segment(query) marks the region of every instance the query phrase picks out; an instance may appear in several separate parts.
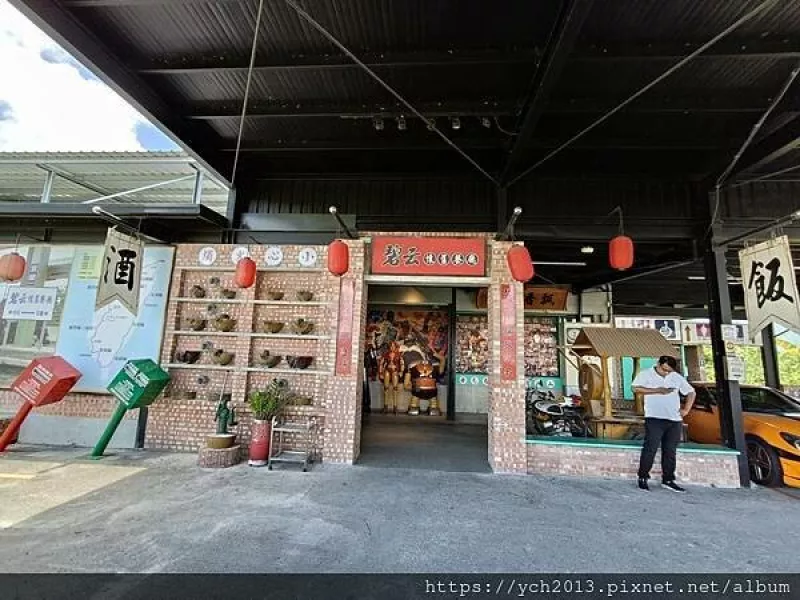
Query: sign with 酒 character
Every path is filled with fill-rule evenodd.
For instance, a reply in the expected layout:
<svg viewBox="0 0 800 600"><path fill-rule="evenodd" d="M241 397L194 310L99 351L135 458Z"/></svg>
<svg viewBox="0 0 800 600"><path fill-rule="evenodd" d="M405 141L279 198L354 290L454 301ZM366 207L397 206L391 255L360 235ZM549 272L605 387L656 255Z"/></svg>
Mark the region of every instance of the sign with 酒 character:
<svg viewBox="0 0 800 600"><path fill-rule="evenodd" d="M143 254L143 245L141 241L133 237L121 233L115 228L109 228L107 235L102 263L95 308L100 309L117 299L129 311L134 315L138 313L139 295Z"/></svg>
<svg viewBox="0 0 800 600"><path fill-rule="evenodd" d="M13 287L8 290L3 312L3 319L10 320L23 320L46 321L52 320L55 306L57 299L58 289L53 287Z"/></svg>
<svg viewBox="0 0 800 600"><path fill-rule="evenodd" d="M139 359L127 362L110 383L107 389L128 409L132 409L147 406L154 401L170 380L170 376L153 361L149 359Z"/></svg>
<svg viewBox="0 0 800 600"><path fill-rule="evenodd" d="M484 276L486 271L486 241L480 238L450 238L438 237L434 238L414 237L375 237L372 241L372 274L434 276Z"/></svg>
<svg viewBox="0 0 800 600"><path fill-rule="evenodd" d="M788 236L782 236L744 249L739 253L742 279L744 284L746 312L750 328L749 333L753 340L768 324L777 323L795 331L800 331L800 303Z"/></svg>

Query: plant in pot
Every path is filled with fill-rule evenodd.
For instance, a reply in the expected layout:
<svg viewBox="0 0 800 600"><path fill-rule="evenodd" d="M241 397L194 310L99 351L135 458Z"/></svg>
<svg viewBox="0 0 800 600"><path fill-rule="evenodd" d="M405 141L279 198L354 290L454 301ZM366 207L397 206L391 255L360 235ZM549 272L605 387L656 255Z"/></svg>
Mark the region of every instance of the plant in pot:
<svg viewBox="0 0 800 600"><path fill-rule="evenodd" d="M273 418L281 413L289 399L288 384L286 380L275 379L263 390L256 390L251 393L248 398L251 411L254 419L252 428L248 462L250 466L263 466L267 464L270 453L270 442L272 422Z"/></svg>

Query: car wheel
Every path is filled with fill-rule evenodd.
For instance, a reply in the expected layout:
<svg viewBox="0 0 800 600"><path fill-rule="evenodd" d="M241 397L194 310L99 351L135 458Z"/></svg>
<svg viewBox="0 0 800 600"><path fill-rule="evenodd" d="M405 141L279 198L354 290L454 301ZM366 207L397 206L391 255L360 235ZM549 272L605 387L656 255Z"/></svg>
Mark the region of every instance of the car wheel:
<svg viewBox="0 0 800 600"><path fill-rule="evenodd" d="M751 480L757 484L772 487L780 485L783 479L782 470L777 453L773 448L759 439L749 438L747 441L747 450L749 467Z"/></svg>

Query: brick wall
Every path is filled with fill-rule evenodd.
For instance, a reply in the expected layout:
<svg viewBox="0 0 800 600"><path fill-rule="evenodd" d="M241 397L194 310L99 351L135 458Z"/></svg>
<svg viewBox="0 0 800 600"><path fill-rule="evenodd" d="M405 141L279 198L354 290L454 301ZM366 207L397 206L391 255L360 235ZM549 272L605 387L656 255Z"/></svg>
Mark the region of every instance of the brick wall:
<svg viewBox="0 0 800 600"><path fill-rule="evenodd" d="M151 448L194 451L205 444L205 438L215 432L214 414L221 392L230 393L239 424L232 429L243 446L249 445L252 417L246 400L250 391L264 387L274 378L287 379L292 392L313 397L313 406L292 406L285 411L288 419L314 419L317 425L314 442L319 455L324 453L324 435L327 407L327 390L333 366L338 280L326 272L326 246L314 246L319 256L316 267L305 270L296 261L302 246L281 246L284 256L281 267L267 269L265 262L266 246L246 246L259 269L256 285L247 289L236 288L233 283L235 266L230 255L239 245L206 245L188 244L177 246L176 262L167 314L162 363L172 365L168 369L172 378L169 390L150 407L145 446ZM280 335L291 334L290 322L301 317L314 323L314 330L308 338L258 337L262 321L277 321L286 324ZM204 351L195 369L176 364L175 354L187 350L202 350L205 343L236 355L230 367L221 368L214 363L210 351ZM265 350L280 356L313 356L313 362L306 371L283 372L289 368L284 359L276 368L277 372L259 371L258 357ZM231 334L218 335L211 322L222 312L237 321ZM210 267L202 267L198 260L200 249L211 246L218 252L216 262ZM206 331L196 335L187 334L189 317L207 319ZM205 288L206 297L198 301L186 301L195 285ZM296 303L296 292L311 291L315 295L310 303ZM269 291L282 291L285 297L277 304L266 296ZM224 299L220 293L223 288L237 291L235 299ZM181 394L188 389L198 396L190 400Z"/></svg>
<svg viewBox="0 0 800 600"><path fill-rule="evenodd" d="M35 408L32 414L37 414L53 416L75 417L109 419L117 405L117 400L109 395L103 395L80 393L69 394L59 403ZM0 390L0 413L7 414L15 413L23 403L18 395L9 389ZM128 411L125 418L132 419L138 418L138 411Z"/></svg>
<svg viewBox="0 0 800 600"><path fill-rule="evenodd" d="M508 269L506 256L513 243L507 242L491 242L490 265L491 281L488 300L488 316L490 337L488 434L489 440L489 462L494 472L511 473L525 473L527 469L527 458L525 444L525 387L524 364L524 308L523 285L513 280ZM502 284L509 284L515 297L515 316L517 345L516 354L516 380L504 381L501 376L501 288Z"/></svg>
<svg viewBox="0 0 800 600"><path fill-rule="evenodd" d="M640 448L631 448L597 447L528 443L527 448L529 474L546 475L635 479L637 476ZM679 450L676 477L680 482L702 485L713 485L717 487L739 488L739 481L737 455L733 453L717 453L683 452ZM660 481L660 451L650 474L654 481Z"/></svg>

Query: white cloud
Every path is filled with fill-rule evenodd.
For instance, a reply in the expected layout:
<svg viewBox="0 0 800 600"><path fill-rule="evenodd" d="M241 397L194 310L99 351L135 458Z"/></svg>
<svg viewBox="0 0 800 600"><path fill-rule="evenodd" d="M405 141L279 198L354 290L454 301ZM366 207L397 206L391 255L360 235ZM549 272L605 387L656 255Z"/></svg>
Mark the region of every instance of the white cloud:
<svg viewBox="0 0 800 600"><path fill-rule="evenodd" d="M136 128L148 125L147 121L112 90L93 77L48 37L4 0L0 0L0 151L132 151L144 149L136 134Z"/></svg>

